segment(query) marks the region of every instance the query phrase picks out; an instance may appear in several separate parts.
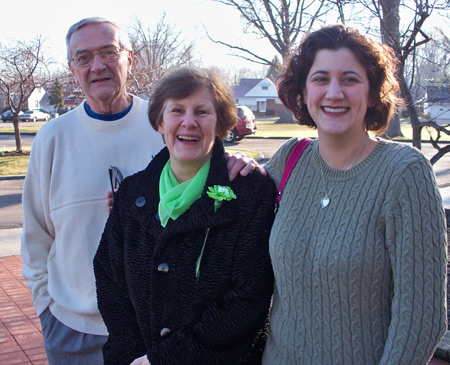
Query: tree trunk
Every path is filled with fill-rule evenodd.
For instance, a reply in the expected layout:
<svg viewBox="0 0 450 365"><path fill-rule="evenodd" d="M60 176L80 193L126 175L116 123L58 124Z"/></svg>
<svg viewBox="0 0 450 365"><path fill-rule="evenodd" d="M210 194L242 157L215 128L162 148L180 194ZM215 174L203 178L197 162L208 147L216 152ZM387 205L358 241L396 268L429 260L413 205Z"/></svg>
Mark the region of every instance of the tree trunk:
<svg viewBox="0 0 450 365"><path fill-rule="evenodd" d="M382 9L382 16L380 19L380 28L383 42L389 45L394 51L398 59L401 60L400 41L400 31L399 0L379 0L379 4ZM397 113L390 121L389 127L385 133L387 136L391 138L403 136L400 126L400 119ZM398 75L400 78L400 69ZM403 73L403 67L401 71Z"/></svg>
<svg viewBox="0 0 450 365"><path fill-rule="evenodd" d="M15 135L16 147L16 151L18 152L22 152L22 146L21 142L19 124L19 120L18 116L14 116L13 119L14 131Z"/></svg>
<svg viewBox="0 0 450 365"><path fill-rule="evenodd" d="M409 103L408 104L407 108L409 113L411 125L412 127L413 137L412 142L413 146L421 150L421 136L422 126L418 116L417 111L415 107ZM411 97L409 94L409 99L411 99Z"/></svg>
<svg viewBox="0 0 450 365"><path fill-rule="evenodd" d="M385 133L389 138L393 138L403 136L403 134L400 127L400 118L398 113L392 117L392 118L389 124L389 126Z"/></svg>
<svg viewBox="0 0 450 365"><path fill-rule="evenodd" d="M295 123L294 119L293 118L293 114L287 109L283 106L280 118L275 122L278 123Z"/></svg>
<svg viewBox="0 0 450 365"><path fill-rule="evenodd" d="M401 71L400 87L402 96L406 104L410 121L412 128L413 136L412 143L415 148L421 149L421 137L422 125L419 118L417 111L414 105L412 96L409 88L405 79L403 75L403 68Z"/></svg>

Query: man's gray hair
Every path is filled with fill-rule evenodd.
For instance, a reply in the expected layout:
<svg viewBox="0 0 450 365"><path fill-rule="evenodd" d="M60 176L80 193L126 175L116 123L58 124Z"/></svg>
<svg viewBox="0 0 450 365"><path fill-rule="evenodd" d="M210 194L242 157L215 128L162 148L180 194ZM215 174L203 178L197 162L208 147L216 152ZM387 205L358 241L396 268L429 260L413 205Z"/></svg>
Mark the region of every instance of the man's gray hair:
<svg viewBox="0 0 450 365"><path fill-rule="evenodd" d="M110 24L116 28L118 32L119 38L119 44L120 48L128 50L133 50L127 33L122 30L116 23L110 20L104 18L98 17L88 17L90 18L85 18L74 24L70 27L66 36L67 58L69 62L71 59L70 40L73 33L77 31L83 27L92 24L101 24L106 23Z"/></svg>

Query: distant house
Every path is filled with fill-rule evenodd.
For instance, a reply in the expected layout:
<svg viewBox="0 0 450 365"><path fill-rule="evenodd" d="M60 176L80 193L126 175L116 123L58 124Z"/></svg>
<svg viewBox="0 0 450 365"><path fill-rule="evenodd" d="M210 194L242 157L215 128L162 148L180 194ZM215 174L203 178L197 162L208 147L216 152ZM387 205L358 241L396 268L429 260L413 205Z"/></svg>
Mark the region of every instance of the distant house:
<svg viewBox="0 0 450 365"><path fill-rule="evenodd" d="M84 94L80 87L73 83L64 84L65 91L63 96L65 108L65 112L75 108L84 101ZM49 96L47 92L41 101L42 108L50 112L54 112L54 106L50 104Z"/></svg>
<svg viewBox="0 0 450 365"><path fill-rule="evenodd" d="M79 105L83 102L85 98L84 94L80 86L73 87L73 85L66 85L65 91L64 94L64 103L67 109L69 110L73 109Z"/></svg>
<svg viewBox="0 0 450 365"><path fill-rule="evenodd" d="M46 92L44 88L42 87L36 87L25 102L23 106L22 107L23 110L34 109L40 109L42 108L41 101ZM0 112L1 112L7 109L8 111L10 108L8 101L6 96L0 95ZM17 97L13 99L15 100L16 106L18 102Z"/></svg>
<svg viewBox="0 0 450 365"><path fill-rule="evenodd" d="M272 81L268 78L260 79L252 79L244 78L240 80L239 85L234 86L233 89L234 94L237 104L247 106L253 111L256 116L281 116L282 105L278 97L276 87Z"/></svg>
<svg viewBox="0 0 450 365"><path fill-rule="evenodd" d="M46 93L44 88L42 87L36 87L28 98L25 104L25 109L41 109L42 105L41 106L41 101L45 94Z"/></svg>
<svg viewBox="0 0 450 365"><path fill-rule="evenodd" d="M426 99L425 108L430 118L439 122L446 122L450 121L450 89L446 86L430 86L426 88L425 101Z"/></svg>

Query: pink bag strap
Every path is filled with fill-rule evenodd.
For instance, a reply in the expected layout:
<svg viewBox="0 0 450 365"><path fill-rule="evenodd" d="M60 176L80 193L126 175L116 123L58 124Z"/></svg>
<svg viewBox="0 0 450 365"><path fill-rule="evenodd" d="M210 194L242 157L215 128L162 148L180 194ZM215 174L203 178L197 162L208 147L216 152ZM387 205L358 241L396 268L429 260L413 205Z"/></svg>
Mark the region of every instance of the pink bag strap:
<svg viewBox="0 0 450 365"><path fill-rule="evenodd" d="M295 145L291 152L289 156L284 170L281 179L278 191L278 194L276 198L276 204L275 213L278 209L279 203L281 199L283 192L284 188L291 173L295 165L305 149L312 140L313 139L307 138L303 138Z"/></svg>

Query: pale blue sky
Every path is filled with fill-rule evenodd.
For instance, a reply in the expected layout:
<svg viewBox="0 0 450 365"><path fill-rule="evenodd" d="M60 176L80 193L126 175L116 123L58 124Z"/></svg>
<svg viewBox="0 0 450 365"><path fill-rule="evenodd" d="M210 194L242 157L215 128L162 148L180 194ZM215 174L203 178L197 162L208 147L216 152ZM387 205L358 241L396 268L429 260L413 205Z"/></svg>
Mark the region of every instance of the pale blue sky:
<svg viewBox="0 0 450 365"><path fill-rule="evenodd" d="M65 36L68 29L72 24L83 18L91 16L99 16L111 19L126 29L132 24L135 15L147 26L151 26L157 22L165 10L167 20L175 25L176 29L180 30L184 39L196 41L196 55L200 57L205 67L215 65L221 68L234 68L238 69L242 67L252 68L259 71L262 67L235 57L227 56L229 50L225 47L213 44L206 38L202 23L206 26L211 35L221 40L236 43L251 44L252 49L256 47L267 57L272 58L275 54L270 45L262 41L256 41L253 36L246 36L243 31L243 25L236 12L231 8L206 0L121 0L71 0L67 1L53 0L6 0L2 6L2 18L0 26L0 42L4 42L8 39L30 39L40 34L46 38L46 44L54 58L61 62L65 62Z"/></svg>
<svg viewBox="0 0 450 365"><path fill-rule="evenodd" d="M53 0L5 0L2 5L2 19L0 23L0 42L4 42L10 39L21 39L28 40L40 34L46 39L47 53L52 55L57 61L66 63L65 35L70 25L85 17L94 16L99 16L112 19L125 29L129 28L136 16L147 26L154 26L165 10L166 20L173 23L187 41L194 40L196 44L196 54L202 61L204 67L215 65L223 69L250 68L257 71L261 71L263 67L236 57L229 56L230 51L227 47L216 45L207 39L202 24L203 23L212 37L234 44L241 44L269 59L273 58L275 52L270 44L265 40L256 40L254 35L244 33L244 25L236 11L230 7L207 0L71 0L67 1ZM428 19L426 23L429 26L446 23L436 16L432 19Z"/></svg>

